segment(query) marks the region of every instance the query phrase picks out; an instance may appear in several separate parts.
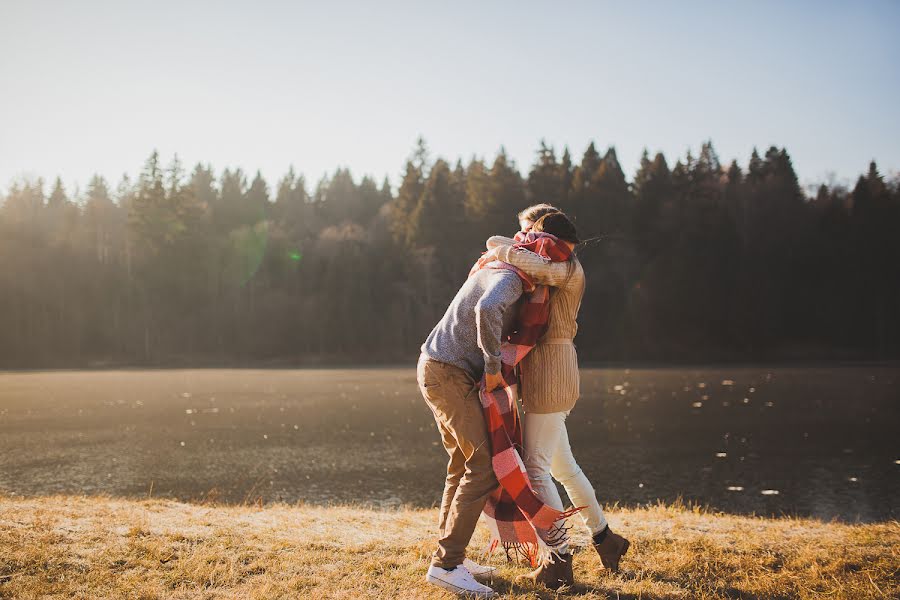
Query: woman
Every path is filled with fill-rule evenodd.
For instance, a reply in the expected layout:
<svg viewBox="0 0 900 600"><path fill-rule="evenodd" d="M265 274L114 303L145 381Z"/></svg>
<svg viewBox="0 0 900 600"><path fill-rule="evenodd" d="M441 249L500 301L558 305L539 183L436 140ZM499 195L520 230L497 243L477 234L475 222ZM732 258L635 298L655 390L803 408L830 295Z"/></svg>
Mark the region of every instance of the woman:
<svg viewBox="0 0 900 600"><path fill-rule="evenodd" d="M496 235L487 241L489 254L522 270L538 283L552 286L548 330L521 363L521 392L524 411L523 429L524 439L523 459L535 493L549 506L562 510L562 501L553 479L561 483L574 505L584 507L579 514L592 536L593 545L606 568L617 572L620 558L628 551L629 541L610 530L593 488L574 458L569 442L565 421L579 397L579 376L576 351L573 342L577 329L576 321L585 288L585 277L583 269L575 254L566 263L552 263L531 252L513 248L515 240ZM539 204L524 210L518 216L522 231L546 231L574 246L579 242L574 224L561 212L548 204ZM543 565L526 577L545 583L547 566ZM565 557L568 553L567 545L557 550Z"/></svg>

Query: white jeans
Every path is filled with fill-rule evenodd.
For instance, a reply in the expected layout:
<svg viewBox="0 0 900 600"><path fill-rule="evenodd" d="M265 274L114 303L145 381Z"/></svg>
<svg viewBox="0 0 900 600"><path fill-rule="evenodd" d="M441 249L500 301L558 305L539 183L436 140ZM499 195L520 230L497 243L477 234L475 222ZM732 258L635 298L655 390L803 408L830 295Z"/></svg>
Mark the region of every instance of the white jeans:
<svg viewBox="0 0 900 600"><path fill-rule="evenodd" d="M574 506L581 506L585 507L578 513L592 535L602 530L608 525L596 496L595 490L575 460L569 442L565 421L568 415L568 411L546 414L525 413L523 425L524 445L524 453L523 460L536 495L546 504L561 511L564 507L553 478L562 484Z"/></svg>

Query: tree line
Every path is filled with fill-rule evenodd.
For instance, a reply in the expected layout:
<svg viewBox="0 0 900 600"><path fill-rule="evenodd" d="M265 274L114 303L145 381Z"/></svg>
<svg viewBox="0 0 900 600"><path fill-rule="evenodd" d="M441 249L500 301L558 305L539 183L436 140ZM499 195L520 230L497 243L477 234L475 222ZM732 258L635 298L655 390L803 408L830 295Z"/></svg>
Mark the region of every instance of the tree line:
<svg viewBox="0 0 900 600"><path fill-rule="evenodd" d="M108 365L300 364L410 361L492 235L514 233L517 212L532 203L550 202L572 215L585 242L578 250L588 280L576 343L583 361L735 361L898 358L900 349L900 180L886 181L873 162L852 188L822 184L813 196L802 191L787 151L780 147L752 153L745 168L721 162L710 142L671 163L661 154L644 153L634 177L627 179L613 147L599 152L593 142L576 161L566 148L561 156L542 142L526 175L521 173L502 148L491 162L474 157L467 164L432 158L421 139L408 159L398 188L339 169L312 186L292 169L271 188L261 175L228 168L217 174L210 165L199 164L187 172L177 156L166 165L154 151L135 180L126 176L114 187L96 174L82 193L70 197L59 178L49 187L41 179L14 181L0 201L0 361L5 368Z"/></svg>

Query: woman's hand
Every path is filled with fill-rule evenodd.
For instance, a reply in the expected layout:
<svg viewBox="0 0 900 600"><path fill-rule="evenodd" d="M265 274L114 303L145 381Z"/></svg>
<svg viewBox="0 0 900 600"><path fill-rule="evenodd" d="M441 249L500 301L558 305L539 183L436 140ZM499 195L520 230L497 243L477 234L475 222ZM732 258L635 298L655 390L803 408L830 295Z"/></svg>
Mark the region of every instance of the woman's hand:
<svg viewBox="0 0 900 600"><path fill-rule="evenodd" d="M498 260L497 256L500 248L498 247L494 247L489 249L486 253L482 255L482 260L486 263L491 261Z"/></svg>

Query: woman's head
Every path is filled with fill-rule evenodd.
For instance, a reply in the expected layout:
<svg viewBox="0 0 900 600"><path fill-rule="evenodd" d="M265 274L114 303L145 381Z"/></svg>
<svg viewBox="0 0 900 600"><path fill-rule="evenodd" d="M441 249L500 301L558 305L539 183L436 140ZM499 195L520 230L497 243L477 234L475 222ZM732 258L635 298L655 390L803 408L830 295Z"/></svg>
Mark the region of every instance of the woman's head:
<svg viewBox="0 0 900 600"><path fill-rule="evenodd" d="M564 241L574 244L579 244L579 240L575 226L569 218L562 212L557 211L545 214L537 219L531 228L531 231L548 233Z"/></svg>
<svg viewBox="0 0 900 600"><path fill-rule="evenodd" d="M541 203L529 207L525 209L518 214L518 218L521 230L525 232L529 231L533 225L537 220L545 215L556 212L560 212L559 209L551 205L545 203Z"/></svg>

